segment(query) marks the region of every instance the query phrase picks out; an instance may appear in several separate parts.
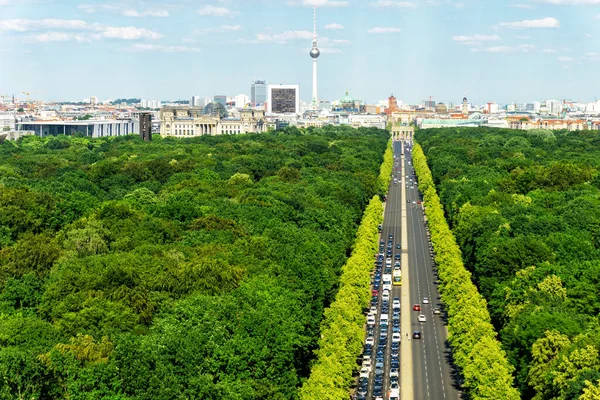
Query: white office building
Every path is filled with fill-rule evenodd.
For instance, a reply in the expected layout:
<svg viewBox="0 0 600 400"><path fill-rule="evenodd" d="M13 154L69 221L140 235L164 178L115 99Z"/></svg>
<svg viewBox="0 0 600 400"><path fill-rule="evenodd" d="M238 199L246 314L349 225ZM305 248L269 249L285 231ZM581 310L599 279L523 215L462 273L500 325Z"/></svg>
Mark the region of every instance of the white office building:
<svg viewBox="0 0 600 400"><path fill-rule="evenodd" d="M0 113L0 132L6 130L14 130L15 128L15 114L13 113L7 112L9 113Z"/></svg>
<svg viewBox="0 0 600 400"><path fill-rule="evenodd" d="M249 96L248 96L244 94L238 94L238 95L234 97L234 103L236 108L243 108L247 106L250 102Z"/></svg>
<svg viewBox="0 0 600 400"><path fill-rule="evenodd" d="M190 106L193 107L199 107L200 105L200 96L193 96L190 101Z"/></svg>

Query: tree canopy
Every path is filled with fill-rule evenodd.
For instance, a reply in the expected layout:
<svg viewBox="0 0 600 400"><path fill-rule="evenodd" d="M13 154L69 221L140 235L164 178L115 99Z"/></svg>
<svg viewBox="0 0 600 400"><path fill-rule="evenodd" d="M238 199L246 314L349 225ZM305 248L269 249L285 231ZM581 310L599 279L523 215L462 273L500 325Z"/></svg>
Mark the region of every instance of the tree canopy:
<svg viewBox="0 0 600 400"><path fill-rule="evenodd" d="M324 312L337 298L342 308L353 305L343 300L342 288L355 281L342 270L355 246L360 223L367 206L381 189L379 176L389 138L387 131L341 127L301 130L291 128L266 134L175 139L158 137L147 143L135 136L96 139L73 137L27 137L0 145L0 372L0 399L24 398L129 400L134 399L295 399L308 376L322 332L330 323L322 323ZM369 296L361 285L361 289L360 302Z"/></svg>
<svg viewBox="0 0 600 400"><path fill-rule="evenodd" d="M598 317L600 310L600 141L597 134L591 131L572 132L535 130L519 131L483 128L446 128L419 131L416 136L424 151L448 221L460 247L464 264L487 303L492 322L510 362L515 368L515 376L522 398L540 400L590 398L597 390L600 373Z"/></svg>

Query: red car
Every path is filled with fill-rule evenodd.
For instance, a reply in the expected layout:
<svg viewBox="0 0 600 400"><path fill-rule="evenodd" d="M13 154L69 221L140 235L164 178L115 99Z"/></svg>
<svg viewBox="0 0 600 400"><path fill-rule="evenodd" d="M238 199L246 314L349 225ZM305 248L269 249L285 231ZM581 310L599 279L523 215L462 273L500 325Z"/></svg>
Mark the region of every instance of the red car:
<svg viewBox="0 0 600 400"><path fill-rule="evenodd" d="M416 311L421 311L421 306L419 304L415 304L413 307L413 310Z"/></svg>
<svg viewBox="0 0 600 400"><path fill-rule="evenodd" d="M378 290L374 290L376 289L372 290L372 296L378 296Z"/></svg>

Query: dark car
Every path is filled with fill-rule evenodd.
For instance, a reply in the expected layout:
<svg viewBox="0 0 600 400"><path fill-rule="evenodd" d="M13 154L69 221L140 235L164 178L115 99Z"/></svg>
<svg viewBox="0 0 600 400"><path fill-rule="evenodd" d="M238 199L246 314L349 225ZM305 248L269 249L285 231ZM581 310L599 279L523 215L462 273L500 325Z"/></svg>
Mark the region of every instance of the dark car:
<svg viewBox="0 0 600 400"><path fill-rule="evenodd" d="M401 256L398 252L396 255L395 253L394 259L396 260L400 260Z"/></svg>
<svg viewBox="0 0 600 400"><path fill-rule="evenodd" d="M401 245L399 243L397 244L396 245L396 249L401 249Z"/></svg>
<svg viewBox="0 0 600 400"><path fill-rule="evenodd" d="M383 386L381 385L375 385L373 388L373 395L377 397L382 396L383 392Z"/></svg>
<svg viewBox="0 0 600 400"><path fill-rule="evenodd" d="M412 336L414 340L415 339L421 339L422 336L420 331L414 331Z"/></svg>

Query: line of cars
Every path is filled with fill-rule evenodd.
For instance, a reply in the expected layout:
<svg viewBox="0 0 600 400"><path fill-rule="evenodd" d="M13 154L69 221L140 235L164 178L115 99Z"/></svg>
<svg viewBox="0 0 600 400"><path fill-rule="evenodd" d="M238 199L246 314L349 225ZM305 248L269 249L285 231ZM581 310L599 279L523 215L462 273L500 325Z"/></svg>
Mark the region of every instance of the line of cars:
<svg viewBox="0 0 600 400"><path fill-rule="evenodd" d="M372 282L372 290L371 307L367 316L367 336L365 341L356 400L366 400L369 393L369 384L372 377L371 400L382 400L385 392L388 400L399 400L399 350L401 337L400 328L400 298L391 296L392 286L392 268L396 268L400 269L400 253L395 256L395 265L392 267L392 257L394 246L393 235L389 235L387 245L383 239L380 243L380 251L377 258L375 271ZM389 365L388 388L384 388L384 375L386 371L386 361ZM389 357L385 354L388 346L390 350ZM396 244L395 248L400 250L400 245Z"/></svg>

